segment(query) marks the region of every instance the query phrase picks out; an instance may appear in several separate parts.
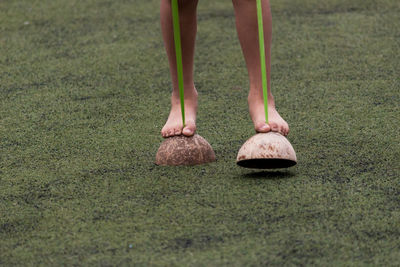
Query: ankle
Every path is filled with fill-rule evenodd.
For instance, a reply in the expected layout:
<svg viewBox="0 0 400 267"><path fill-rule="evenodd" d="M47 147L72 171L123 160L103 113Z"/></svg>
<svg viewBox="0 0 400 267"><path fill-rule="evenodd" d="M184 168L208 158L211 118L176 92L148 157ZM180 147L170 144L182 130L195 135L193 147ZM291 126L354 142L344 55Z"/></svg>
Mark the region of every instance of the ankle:
<svg viewBox="0 0 400 267"><path fill-rule="evenodd" d="M198 95L198 93L194 86L192 87L185 87L184 96L185 102L188 101L197 101ZM175 90L172 92L171 99L172 104L180 104L180 100L179 91Z"/></svg>
<svg viewBox="0 0 400 267"><path fill-rule="evenodd" d="M249 93L248 98L248 104L264 104L264 100L262 92L260 93ZM270 93L268 96L268 106L273 108L275 107L275 103L274 98Z"/></svg>
<svg viewBox="0 0 400 267"><path fill-rule="evenodd" d="M258 99L262 100L264 99L263 96L263 92L260 90L250 90L249 94L248 95L248 100L254 100ZM274 96L270 93L268 93L268 102L272 101L273 103L274 101Z"/></svg>

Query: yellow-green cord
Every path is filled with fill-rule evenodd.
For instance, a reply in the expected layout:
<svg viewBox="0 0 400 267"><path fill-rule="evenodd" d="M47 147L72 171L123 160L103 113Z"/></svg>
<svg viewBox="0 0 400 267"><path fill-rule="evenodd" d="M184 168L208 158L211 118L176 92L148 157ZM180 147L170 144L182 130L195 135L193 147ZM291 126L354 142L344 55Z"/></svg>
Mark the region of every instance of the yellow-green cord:
<svg viewBox="0 0 400 267"><path fill-rule="evenodd" d="M175 44L176 60L177 67L178 83L180 100L181 108L182 118L183 128L185 125L185 120L184 97L184 91L183 68L182 59L181 40L180 31L179 14L178 1L176 0L172 0L172 12L173 22L174 40Z"/></svg>
<svg viewBox="0 0 400 267"><path fill-rule="evenodd" d="M259 39L260 57L261 69L262 81L262 85L264 104L266 123L268 123L268 101L267 80L266 65L265 54L264 35L263 26L263 22L262 7L261 0L257 0L257 9L258 25Z"/></svg>

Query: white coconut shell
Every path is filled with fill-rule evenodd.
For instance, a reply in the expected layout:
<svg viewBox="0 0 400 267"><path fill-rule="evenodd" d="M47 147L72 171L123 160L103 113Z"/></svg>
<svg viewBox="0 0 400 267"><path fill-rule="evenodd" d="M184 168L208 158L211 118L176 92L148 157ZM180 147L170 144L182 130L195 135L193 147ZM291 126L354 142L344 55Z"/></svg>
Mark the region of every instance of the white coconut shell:
<svg viewBox="0 0 400 267"><path fill-rule="evenodd" d="M258 133L246 141L240 149L237 156L237 164L242 167L267 169L274 168L284 168L292 166L297 163L297 159L295 151L289 141L281 134L274 132L269 132L267 133Z"/></svg>

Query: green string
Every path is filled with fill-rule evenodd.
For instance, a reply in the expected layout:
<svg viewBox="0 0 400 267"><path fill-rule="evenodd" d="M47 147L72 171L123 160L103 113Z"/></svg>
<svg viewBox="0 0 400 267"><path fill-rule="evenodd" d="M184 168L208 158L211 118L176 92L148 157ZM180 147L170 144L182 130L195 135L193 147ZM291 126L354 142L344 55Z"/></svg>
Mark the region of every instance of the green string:
<svg viewBox="0 0 400 267"><path fill-rule="evenodd" d="M172 0L172 9L173 23L174 39L175 43L176 61L177 67L178 83L180 99L182 118L183 127L185 127L185 120L184 97L184 90L183 71L182 56L181 43L180 28L179 17L178 0Z"/></svg>
<svg viewBox="0 0 400 267"><path fill-rule="evenodd" d="M263 22L262 7L261 0L257 0L257 8L258 26L259 38L260 58L261 66L262 84L263 92L264 104L266 123L268 123L268 102L267 81L267 76L266 69L265 54L264 35L263 26Z"/></svg>

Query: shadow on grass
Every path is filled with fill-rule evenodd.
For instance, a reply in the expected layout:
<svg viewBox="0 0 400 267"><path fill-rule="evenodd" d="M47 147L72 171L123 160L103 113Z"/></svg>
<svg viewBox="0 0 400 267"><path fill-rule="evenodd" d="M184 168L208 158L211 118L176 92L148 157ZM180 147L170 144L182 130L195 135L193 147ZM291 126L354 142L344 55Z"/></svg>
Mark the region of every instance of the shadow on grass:
<svg viewBox="0 0 400 267"><path fill-rule="evenodd" d="M250 179L265 179L274 180L285 179L290 178L295 176L296 175L288 171L257 171L259 172L254 172L241 175L241 178Z"/></svg>

